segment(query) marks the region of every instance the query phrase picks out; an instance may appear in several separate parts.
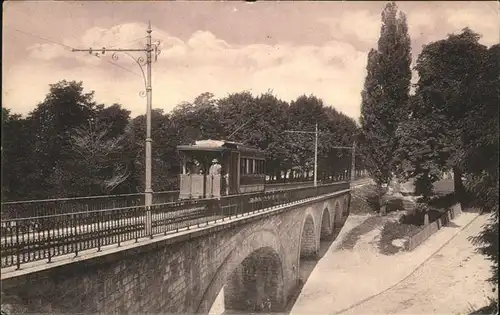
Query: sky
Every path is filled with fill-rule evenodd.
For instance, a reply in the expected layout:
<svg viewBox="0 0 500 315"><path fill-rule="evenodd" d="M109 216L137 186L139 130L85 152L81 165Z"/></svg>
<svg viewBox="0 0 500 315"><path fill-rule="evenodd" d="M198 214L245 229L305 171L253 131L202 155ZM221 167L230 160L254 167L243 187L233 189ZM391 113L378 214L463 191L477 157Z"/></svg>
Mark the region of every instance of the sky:
<svg viewBox="0 0 500 315"><path fill-rule="evenodd" d="M291 101L304 94L313 94L323 99L324 103L355 119L359 118L362 91L366 70L367 54L371 48L375 48L380 33L381 21L380 14L386 2L340 2L330 1L312 2L306 1L286 2L268 1L251 3L239 1L112 1L4 1L3 5L2 74L2 105L19 114L27 114L42 102L49 89L49 85L64 79L82 81L86 91L95 91L95 100L108 106L118 102L132 112L132 116L145 114L146 100L138 94L145 89L140 69L133 60L122 53L114 61L108 52L99 58L84 52L71 52L71 48L144 48L147 24L151 21L153 42L159 40L161 53L152 67L153 108L160 108L168 112L181 102L192 101L200 93L209 92L220 98L234 92L249 91L256 95L271 90L280 100ZM424 45L469 27L482 35L481 43L490 46L500 42L499 5L495 2L397 2L398 6L407 16L412 44L412 54L414 61ZM137 58L142 53L133 53Z"/></svg>

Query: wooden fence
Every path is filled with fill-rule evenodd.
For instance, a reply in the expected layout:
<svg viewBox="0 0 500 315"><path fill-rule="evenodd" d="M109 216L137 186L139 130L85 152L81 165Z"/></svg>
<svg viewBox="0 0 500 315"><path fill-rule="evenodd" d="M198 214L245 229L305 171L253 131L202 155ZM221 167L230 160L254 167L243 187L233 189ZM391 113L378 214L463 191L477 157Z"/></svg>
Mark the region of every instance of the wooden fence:
<svg viewBox="0 0 500 315"><path fill-rule="evenodd" d="M435 233L444 226L449 225L450 221L458 216L462 213L462 209L460 203L457 203L449 209L440 217L436 220L430 223L412 236L410 238L406 244L405 249L407 251L411 251L417 247L430 237L431 235Z"/></svg>

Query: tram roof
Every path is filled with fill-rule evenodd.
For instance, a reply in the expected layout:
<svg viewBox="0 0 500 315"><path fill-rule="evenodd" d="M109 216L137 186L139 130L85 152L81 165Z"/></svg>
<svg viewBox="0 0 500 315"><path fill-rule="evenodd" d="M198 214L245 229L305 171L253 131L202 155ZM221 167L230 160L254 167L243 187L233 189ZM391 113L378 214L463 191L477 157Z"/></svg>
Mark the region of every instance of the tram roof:
<svg viewBox="0 0 500 315"><path fill-rule="evenodd" d="M257 148L245 145L241 143L225 140L215 140L209 139L207 140L200 140L195 142L195 144L187 145L178 145L177 148L180 151L235 151L246 152L265 153Z"/></svg>

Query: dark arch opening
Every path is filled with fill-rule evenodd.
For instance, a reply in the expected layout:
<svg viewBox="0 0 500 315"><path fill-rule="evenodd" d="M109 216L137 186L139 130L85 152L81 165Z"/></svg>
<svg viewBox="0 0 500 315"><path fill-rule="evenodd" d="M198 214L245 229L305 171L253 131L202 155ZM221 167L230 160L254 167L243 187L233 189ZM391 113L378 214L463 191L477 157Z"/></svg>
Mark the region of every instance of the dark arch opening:
<svg viewBox="0 0 500 315"><path fill-rule="evenodd" d="M337 229L342 227L342 223L343 217L342 210L340 207L340 202L337 202L335 206L335 212L334 227Z"/></svg>
<svg viewBox="0 0 500 315"><path fill-rule="evenodd" d="M291 310L297 299L304 285L307 281L318 261L319 255L319 249L316 243L315 228L313 219L311 215L309 214L306 219L303 226L300 244L299 272L299 276L297 289L294 295L290 298L289 303L287 310Z"/></svg>
<svg viewBox="0 0 500 315"><path fill-rule="evenodd" d="M351 198L347 197L344 199L343 210L343 217L346 218L347 218L347 215L348 217L350 211L349 210L349 199Z"/></svg>
<svg viewBox="0 0 500 315"><path fill-rule="evenodd" d="M330 216L330 213L327 207L323 211L322 219L321 232L320 240L328 240L328 239L332 233L332 228Z"/></svg>
<svg viewBox="0 0 500 315"><path fill-rule="evenodd" d="M312 216L308 215L305 221L302 232L300 248L300 258L309 259L315 259L317 254L317 249L315 235L315 231L314 222Z"/></svg>
<svg viewBox="0 0 500 315"><path fill-rule="evenodd" d="M255 251L247 257L231 272L213 305L210 314L222 313L226 314L260 312L284 312L284 307L283 276L282 263L278 254L272 249L268 247L264 247Z"/></svg>

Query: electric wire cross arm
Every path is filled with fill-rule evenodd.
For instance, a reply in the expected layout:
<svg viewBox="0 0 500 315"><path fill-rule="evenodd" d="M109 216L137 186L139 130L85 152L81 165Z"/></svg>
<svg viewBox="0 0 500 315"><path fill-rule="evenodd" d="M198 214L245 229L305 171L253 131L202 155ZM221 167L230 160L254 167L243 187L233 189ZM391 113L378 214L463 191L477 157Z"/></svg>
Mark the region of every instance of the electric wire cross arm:
<svg viewBox="0 0 500 315"><path fill-rule="evenodd" d="M152 108L152 88L151 83L152 69L151 69L153 58L156 62L158 55L162 52L159 48L160 40L152 44L151 34L152 30L150 21L146 31L147 35L146 38L147 40L145 48L121 48L109 49L105 47L98 49L88 48L90 49L72 49L73 52L87 52L91 55L98 57L105 55L107 51L112 53L111 57L114 61L119 59L118 53L123 53L133 59L140 68L144 82L145 90L138 93L142 97L146 96L147 101L146 114L146 135L145 144L146 148L145 159L145 205L147 212L146 223L146 231L150 234L152 226L150 207L152 204L153 195L151 174L152 162L151 116ZM130 52L146 52L146 59L142 56L135 57ZM144 67L146 67L146 74L144 71Z"/></svg>

